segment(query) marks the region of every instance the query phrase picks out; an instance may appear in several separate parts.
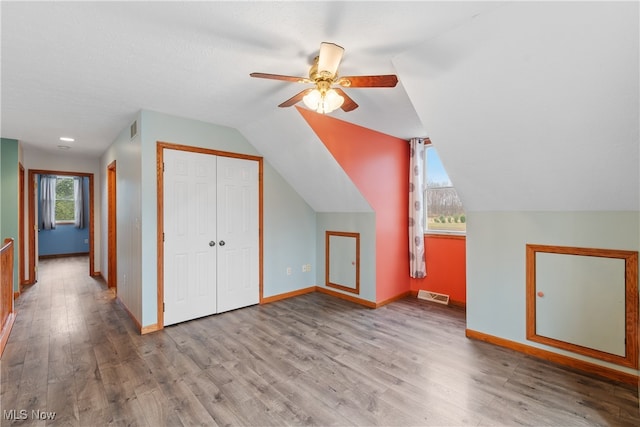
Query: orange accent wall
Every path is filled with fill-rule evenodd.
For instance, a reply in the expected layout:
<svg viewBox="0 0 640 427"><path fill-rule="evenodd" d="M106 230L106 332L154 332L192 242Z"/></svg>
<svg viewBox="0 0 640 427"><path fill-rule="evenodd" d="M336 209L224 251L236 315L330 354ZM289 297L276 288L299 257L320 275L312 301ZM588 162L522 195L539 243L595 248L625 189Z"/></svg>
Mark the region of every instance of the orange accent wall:
<svg viewBox="0 0 640 427"><path fill-rule="evenodd" d="M384 134L305 109L296 107L301 114L352 180L375 211L376 217L376 302L384 301L409 291L408 230L408 190L409 146L407 141Z"/></svg>
<svg viewBox="0 0 640 427"><path fill-rule="evenodd" d="M422 279L410 279L411 291L426 290L449 295L451 301L460 305L466 305L466 239L461 236L425 235L425 251L427 276Z"/></svg>

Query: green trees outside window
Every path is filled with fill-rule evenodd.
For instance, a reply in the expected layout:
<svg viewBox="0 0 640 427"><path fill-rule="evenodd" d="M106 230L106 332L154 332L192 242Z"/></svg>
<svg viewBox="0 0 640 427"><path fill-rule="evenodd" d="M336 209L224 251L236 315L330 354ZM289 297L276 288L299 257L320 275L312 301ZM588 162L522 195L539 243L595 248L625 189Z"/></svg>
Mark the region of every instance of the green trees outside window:
<svg viewBox="0 0 640 427"><path fill-rule="evenodd" d="M75 218L74 184L73 178L62 177L58 177L56 181L56 193L55 214L56 222L61 223L74 222Z"/></svg>
<svg viewBox="0 0 640 427"><path fill-rule="evenodd" d="M426 230L437 232L466 232L466 217L462 203L434 147L430 145L426 149L425 175L426 185L426 202L425 206Z"/></svg>

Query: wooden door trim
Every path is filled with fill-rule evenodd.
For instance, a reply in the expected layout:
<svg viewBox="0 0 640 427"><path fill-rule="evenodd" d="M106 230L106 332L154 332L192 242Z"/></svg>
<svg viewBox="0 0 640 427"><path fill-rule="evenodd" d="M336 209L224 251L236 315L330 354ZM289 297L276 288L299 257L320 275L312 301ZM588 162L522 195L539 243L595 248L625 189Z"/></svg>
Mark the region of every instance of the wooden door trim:
<svg viewBox="0 0 640 427"><path fill-rule="evenodd" d="M24 208L25 198L25 170L21 162L19 162L19 220L18 245L19 285L21 286L26 284L25 275L25 261L24 257L25 239L24 240L25 232L25 212Z"/></svg>
<svg viewBox="0 0 640 427"><path fill-rule="evenodd" d="M157 141L156 146L157 201L157 327L152 330L159 330L164 328L164 246L163 241L164 219L163 215L164 205L164 182L163 177L164 153L164 149L169 149L242 159L250 160L258 162L258 218L259 240L258 244L259 252L258 256L259 270L259 302L263 304L263 198L263 158L259 156L222 151L218 150L159 141Z"/></svg>
<svg viewBox="0 0 640 427"><path fill-rule="evenodd" d="M35 283L35 261L36 255L35 247L36 231L35 208L35 195L36 187L35 176L45 174L56 175L73 176L88 177L89 181L89 275L93 277L101 275L95 270L94 251L95 240L94 235L94 173L32 169L28 170L29 215L29 274L28 283L31 284Z"/></svg>
<svg viewBox="0 0 640 427"><path fill-rule="evenodd" d="M638 255L638 251L544 245L526 244L526 339L532 341L622 366L638 369L638 356ZM624 274L625 278L625 355L622 356L549 337L538 335L536 328L536 302L537 298L536 277L536 253L544 253L622 259L625 264Z"/></svg>
<svg viewBox="0 0 640 427"><path fill-rule="evenodd" d="M107 230L108 273L107 280L107 284L109 288L114 288L117 294L117 214L116 179L116 159L107 166L107 213L108 217Z"/></svg>
<svg viewBox="0 0 640 427"><path fill-rule="evenodd" d="M325 230L325 286L338 289L358 295L360 294L360 233L354 232L346 232ZM355 239L355 265L356 269L355 274L355 287L352 288L341 284L331 282L330 273L330 236L339 236L353 238Z"/></svg>

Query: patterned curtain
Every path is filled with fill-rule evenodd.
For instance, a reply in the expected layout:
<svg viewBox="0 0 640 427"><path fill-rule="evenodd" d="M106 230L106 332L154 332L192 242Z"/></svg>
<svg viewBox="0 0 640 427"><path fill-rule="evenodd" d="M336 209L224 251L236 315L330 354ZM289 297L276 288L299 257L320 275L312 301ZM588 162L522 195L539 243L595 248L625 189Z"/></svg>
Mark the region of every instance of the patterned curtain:
<svg viewBox="0 0 640 427"><path fill-rule="evenodd" d="M56 191L56 176L44 175L41 177L40 188L40 212L42 220L42 228L46 230L55 229L56 227L55 211Z"/></svg>
<svg viewBox="0 0 640 427"><path fill-rule="evenodd" d="M423 208L424 204L424 181L423 176L424 170L425 148L424 139L420 138L411 138L410 143L409 204L409 245L410 267L410 277L415 278L422 278L426 276L426 268L424 242Z"/></svg>
<svg viewBox="0 0 640 427"><path fill-rule="evenodd" d="M74 207L75 219L74 224L76 228L82 229L85 227L84 190L83 181L84 183L84 177L74 177Z"/></svg>

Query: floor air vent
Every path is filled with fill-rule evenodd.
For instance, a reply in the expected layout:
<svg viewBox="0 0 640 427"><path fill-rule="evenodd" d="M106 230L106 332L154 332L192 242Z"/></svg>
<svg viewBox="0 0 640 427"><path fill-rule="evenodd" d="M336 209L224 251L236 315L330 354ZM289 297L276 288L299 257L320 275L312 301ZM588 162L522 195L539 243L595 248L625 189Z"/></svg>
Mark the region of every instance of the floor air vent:
<svg viewBox="0 0 640 427"><path fill-rule="evenodd" d="M448 305L449 301L449 295L442 294L424 290L420 290L417 295L418 299L421 299L438 303Z"/></svg>

